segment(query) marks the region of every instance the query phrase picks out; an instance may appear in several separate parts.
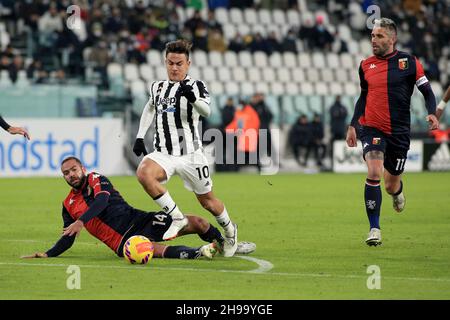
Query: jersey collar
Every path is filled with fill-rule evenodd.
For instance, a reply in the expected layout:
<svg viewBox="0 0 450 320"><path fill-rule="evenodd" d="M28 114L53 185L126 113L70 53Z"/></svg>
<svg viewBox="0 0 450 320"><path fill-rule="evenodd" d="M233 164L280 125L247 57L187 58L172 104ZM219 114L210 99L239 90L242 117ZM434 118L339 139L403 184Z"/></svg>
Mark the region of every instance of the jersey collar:
<svg viewBox="0 0 450 320"><path fill-rule="evenodd" d="M187 81L185 80L190 81L191 79L191 77L189 75L185 75L187 76L181 81ZM176 81L168 80L169 83L174 84L179 82L180 81Z"/></svg>
<svg viewBox="0 0 450 320"><path fill-rule="evenodd" d="M383 60L387 60L391 58L397 54L398 52L399 51L395 49L394 51L389 54L386 55L382 57L376 57L379 59Z"/></svg>

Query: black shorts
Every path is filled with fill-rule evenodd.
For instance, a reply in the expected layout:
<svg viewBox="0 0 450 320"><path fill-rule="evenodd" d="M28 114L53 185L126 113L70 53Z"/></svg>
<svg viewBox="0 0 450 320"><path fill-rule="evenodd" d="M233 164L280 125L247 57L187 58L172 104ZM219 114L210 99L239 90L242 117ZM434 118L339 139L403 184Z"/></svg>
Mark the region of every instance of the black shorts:
<svg viewBox="0 0 450 320"><path fill-rule="evenodd" d="M158 242L163 241L163 236L170 226L172 222L172 217L168 214L162 211L156 212L147 212L140 211L137 216L134 220L129 230L125 233L117 251L117 255L123 258L123 247L125 242L132 236L137 235L141 235L146 237L150 240L154 242Z"/></svg>
<svg viewBox="0 0 450 320"><path fill-rule="evenodd" d="M366 127L362 126L360 129L359 136L362 144L364 161L367 152L375 150L380 151L384 153L384 168L392 175L398 176L403 173L407 158L410 143L410 139L409 135L395 135L395 136L386 134L379 130L371 127Z"/></svg>

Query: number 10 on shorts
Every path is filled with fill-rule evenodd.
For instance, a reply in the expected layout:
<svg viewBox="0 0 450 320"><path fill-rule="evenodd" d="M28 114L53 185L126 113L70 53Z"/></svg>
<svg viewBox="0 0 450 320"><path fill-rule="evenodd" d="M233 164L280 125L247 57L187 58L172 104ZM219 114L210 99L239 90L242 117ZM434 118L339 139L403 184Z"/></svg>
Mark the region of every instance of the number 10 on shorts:
<svg viewBox="0 0 450 320"><path fill-rule="evenodd" d="M205 179L209 178L209 167L207 166L203 166L202 168L198 167L196 168L196 172L197 170L199 180L202 180L204 177Z"/></svg>

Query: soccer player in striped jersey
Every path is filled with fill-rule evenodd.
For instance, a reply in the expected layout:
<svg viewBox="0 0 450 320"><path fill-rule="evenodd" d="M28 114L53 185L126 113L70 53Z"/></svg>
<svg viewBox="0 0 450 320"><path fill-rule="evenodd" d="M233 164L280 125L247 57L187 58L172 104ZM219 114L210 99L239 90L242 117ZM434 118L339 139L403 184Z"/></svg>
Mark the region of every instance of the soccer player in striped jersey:
<svg viewBox="0 0 450 320"><path fill-rule="evenodd" d="M396 50L397 30L395 23L391 19L383 18L376 21L371 34L373 51L374 55L362 61L359 68L361 94L356 104L352 120L347 132L346 142L349 147L357 147L357 136L356 132L358 128L363 150L363 156L368 169L364 195L366 210L370 225L369 235L366 241L367 245L374 246L381 244L381 234L379 221L382 196L380 185L381 178L384 174L385 190L393 197L393 207L399 213L405 208L405 200L401 176L404 170L410 143L410 102L415 84L424 97L428 114L425 119L429 122L429 128L433 130L438 128L439 122L435 115L436 109L435 97L419 60L410 54Z"/></svg>
<svg viewBox="0 0 450 320"><path fill-rule="evenodd" d="M25 129L21 127L14 127L10 125L5 121L1 115L0 116L0 127L4 128L3 129L11 134L18 134L22 135L29 140L30 140L30 138L29 134L26 129Z"/></svg>
<svg viewBox="0 0 450 320"><path fill-rule="evenodd" d="M200 116L208 117L210 113L210 98L205 84L201 81L193 79L187 74L190 64L189 56L191 44L183 39L166 43L165 62L168 76L167 80L153 82L150 86L150 94L149 99L145 106L140 120L140 124L133 150L137 156L145 155L137 169L137 178L145 190L162 209L172 217L172 225L163 236L164 241L175 238L180 230L184 228L187 222L182 212L163 185L170 179L172 175L177 174L182 178L187 189L194 192L198 200L204 208L214 215L218 223L225 229L225 239L222 250L225 257L233 256L237 248L237 225L231 221L225 206L212 192L212 180L210 175L208 162L203 152L201 138L198 125ZM154 147L154 152L147 154L143 138L153 122L155 124Z"/></svg>

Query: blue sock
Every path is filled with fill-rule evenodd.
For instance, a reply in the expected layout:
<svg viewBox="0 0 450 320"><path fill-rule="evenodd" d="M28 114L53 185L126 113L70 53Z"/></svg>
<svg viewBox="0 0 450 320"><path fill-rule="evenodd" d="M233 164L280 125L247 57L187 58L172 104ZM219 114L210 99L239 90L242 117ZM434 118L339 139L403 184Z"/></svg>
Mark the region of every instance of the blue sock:
<svg viewBox="0 0 450 320"><path fill-rule="evenodd" d="M382 199L382 194L380 186L380 180L366 179L364 196L365 200L366 211L370 224L370 228L376 228L380 229L379 221L380 215L380 211Z"/></svg>
<svg viewBox="0 0 450 320"><path fill-rule="evenodd" d="M165 251L163 255L164 258L186 259L195 259L199 257L200 255L200 248L195 248L184 246L168 246Z"/></svg>

